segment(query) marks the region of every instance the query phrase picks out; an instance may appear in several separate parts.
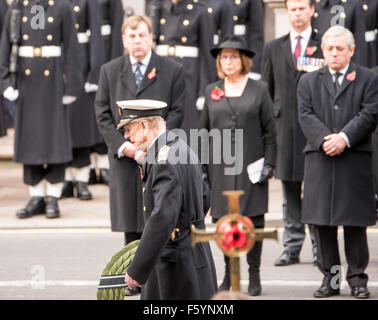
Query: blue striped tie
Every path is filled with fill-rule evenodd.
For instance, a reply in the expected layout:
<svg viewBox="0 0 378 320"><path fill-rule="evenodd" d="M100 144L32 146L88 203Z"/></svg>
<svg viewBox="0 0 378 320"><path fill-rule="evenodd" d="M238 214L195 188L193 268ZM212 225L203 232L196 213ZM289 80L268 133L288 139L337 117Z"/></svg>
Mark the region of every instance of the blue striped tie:
<svg viewBox="0 0 378 320"><path fill-rule="evenodd" d="M141 67L142 63L138 62L136 65L136 69L134 73L135 78L137 86L138 86L139 89L139 87L143 77L141 70Z"/></svg>

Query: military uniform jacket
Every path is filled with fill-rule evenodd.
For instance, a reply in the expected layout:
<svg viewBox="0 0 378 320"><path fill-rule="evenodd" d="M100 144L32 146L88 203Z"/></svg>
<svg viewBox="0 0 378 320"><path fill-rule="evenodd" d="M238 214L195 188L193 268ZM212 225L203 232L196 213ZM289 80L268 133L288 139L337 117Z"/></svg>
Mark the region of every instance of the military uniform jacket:
<svg viewBox="0 0 378 320"><path fill-rule="evenodd" d="M252 71L260 74L260 69L262 54L264 43L264 17L263 6L261 0L229 0L232 4L232 9L234 34L244 37L248 47L256 53L253 59L253 64Z"/></svg>
<svg viewBox="0 0 378 320"><path fill-rule="evenodd" d="M364 23L365 19L360 0L317 0L314 2L315 8L315 12L312 21L313 30L318 33L321 38L326 31L334 24L341 24L348 29L354 34L356 45L354 57L352 59L354 62L367 67L366 45L365 36L366 27ZM338 10L342 6L343 11Z"/></svg>
<svg viewBox="0 0 378 320"><path fill-rule="evenodd" d="M306 141L298 121L298 117L297 98L296 94L298 81L304 72L297 71L294 60L291 47L290 34L267 43L264 49L262 67L262 77L268 84L269 91L273 101L273 116L276 124L277 134L277 158L275 176L279 179L287 181L303 181L304 157L303 151ZM305 52L305 57L318 58L322 58L321 44L320 39L317 34L313 32Z"/></svg>
<svg viewBox="0 0 378 320"><path fill-rule="evenodd" d="M182 108L185 88L183 68L180 64L152 53L151 59L139 89L137 88L129 56L126 55L113 60L102 67L100 75L99 86L95 102L96 115L100 130L108 147L110 166L110 199L112 230L126 232L141 232L143 228L141 184L138 166L134 160L126 157L119 159L117 155L117 151L125 141L122 130L116 130L120 117L116 101L135 99L154 99L166 102L169 108L165 116L168 128L172 129L180 126L182 119ZM148 75L155 69L155 76L149 79Z"/></svg>
<svg viewBox="0 0 378 320"><path fill-rule="evenodd" d="M214 36L213 42L214 46L216 46L223 42L225 38L233 33L232 7L229 0L202 0L207 7L209 15L213 18L216 32Z"/></svg>
<svg viewBox="0 0 378 320"><path fill-rule="evenodd" d="M75 16L75 26L78 33L78 48L77 57L82 75L86 83L94 84L98 84L100 68L105 61L105 51L103 39L101 35L101 24L102 20L100 12L100 6L96 1L90 0L71 0L71 6ZM90 147L104 141L97 126L94 109L94 103L95 93L86 93L83 84L79 83L76 85L81 89L77 100L72 104L68 106L72 140L74 148Z"/></svg>
<svg viewBox="0 0 378 320"><path fill-rule="evenodd" d="M203 206L203 189L201 168L198 158L188 145L171 132L166 132L159 136L147 153L146 160L143 166L143 199L144 205L145 227L139 246L132 262L127 271L132 278L143 284L141 298L150 300L191 299L210 299L217 290L216 273L211 251L208 243L199 243L193 249L191 245L190 232L190 225L194 224L197 228L205 229Z"/></svg>
<svg viewBox="0 0 378 320"><path fill-rule="evenodd" d="M19 65L17 80L17 87L20 95L16 101L14 161L32 165L63 163L71 161L72 142L69 129L67 108L62 103L62 95L78 96L77 84L81 81L77 59L78 46L74 18L69 1L39 0L30 1L24 0L21 4L22 14L21 37L20 46L31 46L35 47L54 46L61 48L61 57L19 57L18 61ZM5 20L5 32L1 41L0 56L2 91L12 85L9 70L11 43L9 37L9 26L10 10ZM40 5L44 7L45 15L45 29L33 29L31 22L32 16L31 9L32 5Z"/></svg>
<svg viewBox="0 0 378 320"><path fill-rule="evenodd" d="M378 66L378 1L374 0L362 0L362 7L364 11L366 20L366 28L365 39L367 46L367 62L366 66L370 68Z"/></svg>
<svg viewBox="0 0 378 320"><path fill-rule="evenodd" d="M184 120L182 126L183 129L198 128L199 114L196 108L196 103L197 97L204 95L204 90L206 86L215 80L215 60L210 54L210 50L213 46L213 37L215 33L215 29L214 24L207 11L207 7L202 2L194 3L190 0L183 0L175 4L168 0L161 0L161 12L159 36L157 43L157 53L159 45L180 46L185 46L198 48L198 57L188 57L172 56L170 57L184 66L186 90L184 109Z"/></svg>
<svg viewBox="0 0 378 320"><path fill-rule="evenodd" d="M95 0L100 4L101 10L102 19L101 34L103 38L105 49L105 61L109 61L123 55L124 51L122 40L122 28L124 13L122 4L121 0Z"/></svg>
<svg viewBox="0 0 378 320"><path fill-rule="evenodd" d="M231 149L235 154L235 163L242 164L242 168L234 174L226 175L224 171L231 167L223 158L220 165L213 157L213 151L220 143L211 141L209 145L209 152L210 158L209 163L205 168L208 174L211 191L211 215L215 218L220 218L228 213L227 198L221 193L225 190L241 190L245 192L240 201L241 214L252 217L264 214L268 209L268 183L252 184L248 177L247 166L261 158L265 158L265 163L275 167L276 145L276 138L274 122L271 115L272 103L266 84L262 81L257 81L249 79L241 97L233 98L222 97L218 102L211 98L211 93L216 86L224 91L224 79L207 86L205 97L205 106L201 116L200 127L209 130L220 129L223 136L221 141L224 147L227 141L231 141ZM243 141L242 150L236 148L236 143L235 129L241 129ZM223 130L231 130L231 139L226 139Z"/></svg>
<svg viewBox="0 0 378 320"><path fill-rule="evenodd" d="M319 225L335 226L339 225L348 226L362 226L376 225L376 215L373 184L371 135L377 125L378 105L378 78L374 71L365 68L351 63L337 95L335 91L332 77L327 67L301 77L298 86L299 120L307 141L305 150L304 195L302 206L302 219L304 223ZM325 154L322 148L323 139L327 134L344 132L349 139L351 148L347 148L338 156L330 157Z"/></svg>

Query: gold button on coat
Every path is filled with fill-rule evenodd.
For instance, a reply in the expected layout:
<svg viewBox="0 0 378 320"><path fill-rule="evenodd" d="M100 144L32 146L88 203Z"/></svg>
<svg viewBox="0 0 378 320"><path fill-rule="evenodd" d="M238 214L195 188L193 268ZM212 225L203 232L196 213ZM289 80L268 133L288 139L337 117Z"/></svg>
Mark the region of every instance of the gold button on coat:
<svg viewBox="0 0 378 320"><path fill-rule="evenodd" d="M26 34L25 34L22 36L23 40L27 41L29 38L30 37Z"/></svg>
<svg viewBox="0 0 378 320"><path fill-rule="evenodd" d="M30 76L31 72L31 70L30 69L26 69L25 71L25 75L28 76Z"/></svg>
<svg viewBox="0 0 378 320"><path fill-rule="evenodd" d="M159 38L160 41L164 41L165 40L165 36L164 35L160 35Z"/></svg>
<svg viewBox="0 0 378 320"><path fill-rule="evenodd" d="M53 6L54 5L54 1L53 0L49 0L48 4L51 6Z"/></svg>
<svg viewBox="0 0 378 320"><path fill-rule="evenodd" d="M160 20L160 24L164 25L166 23L166 19L162 18Z"/></svg>
<svg viewBox="0 0 378 320"><path fill-rule="evenodd" d="M365 5L364 3L363 8L366 12L368 9L368 5L366 4Z"/></svg>
<svg viewBox="0 0 378 320"><path fill-rule="evenodd" d="M145 206L144 207L143 209L145 213L147 210Z"/></svg>
<svg viewBox="0 0 378 320"><path fill-rule="evenodd" d="M50 34L48 35L46 36L48 37L46 37L48 41L52 41L53 40L53 36Z"/></svg>
<svg viewBox="0 0 378 320"><path fill-rule="evenodd" d="M238 16L234 15L233 18L234 21L238 21Z"/></svg>
<svg viewBox="0 0 378 320"><path fill-rule="evenodd" d="M210 13L210 15L213 11L213 9L212 8L208 8L208 13Z"/></svg>
<svg viewBox="0 0 378 320"><path fill-rule="evenodd" d="M24 2L23 0L23 5L26 6L28 6L29 2L30 1L26 0Z"/></svg>
<svg viewBox="0 0 378 320"><path fill-rule="evenodd" d="M47 21L50 23L53 23L54 22L54 18L52 17L48 17Z"/></svg>
<svg viewBox="0 0 378 320"><path fill-rule="evenodd" d="M44 70L44 76L48 77L50 75L50 71L48 70Z"/></svg>
<svg viewBox="0 0 378 320"><path fill-rule="evenodd" d="M187 19L186 18L183 22L184 27L185 26L188 26L190 23L191 22Z"/></svg>
<svg viewBox="0 0 378 320"><path fill-rule="evenodd" d="M29 19L25 16L22 18L22 22L26 23L28 20Z"/></svg>
<svg viewBox="0 0 378 320"><path fill-rule="evenodd" d="M80 7L78 6L74 6L74 8L73 8L75 12L79 12L80 11Z"/></svg>
<svg viewBox="0 0 378 320"><path fill-rule="evenodd" d="M188 10L192 10L193 9L193 5L192 4L188 4L187 7Z"/></svg>
<svg viewBox="0 0 378 320"><path fill-rule="evenodd" d="M182 42L185 43L187 42L187 37L185 36L184 35L181 39Z"/></svg>

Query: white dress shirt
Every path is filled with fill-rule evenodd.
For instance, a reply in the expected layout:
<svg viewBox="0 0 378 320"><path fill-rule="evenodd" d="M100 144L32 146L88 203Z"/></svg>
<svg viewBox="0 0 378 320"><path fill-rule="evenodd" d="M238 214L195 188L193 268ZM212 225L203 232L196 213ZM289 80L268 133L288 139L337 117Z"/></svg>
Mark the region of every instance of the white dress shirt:
<svg viewBox="0 0 378 320"><path fill-rule="evenodd" d="M294 56L295 49L297 45L298 40L296 38L298 35L301 36L301 55L299 56L304 56L305 52L306 49L310 40L312 33L312 28L310 25L306 30L301 33L298 33L292 29L290 29L290 33L291 47L292 53Z"/></svg>

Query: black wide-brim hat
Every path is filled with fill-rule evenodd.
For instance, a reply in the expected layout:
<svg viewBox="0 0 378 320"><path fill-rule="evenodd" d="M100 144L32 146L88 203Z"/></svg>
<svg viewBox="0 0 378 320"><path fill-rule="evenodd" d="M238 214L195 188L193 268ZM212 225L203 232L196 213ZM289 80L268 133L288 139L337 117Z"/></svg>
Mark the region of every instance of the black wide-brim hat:
<svg viewBox="0 0 378 320"><path fill-rule="evenodd" d="M212 56L217 57L219 53L222 49L236 49L243 53L247 56L251 58L255 55L255 52L248 48L247 46L244 38L239 36L233 35L229 37L228 37L217 47L211 49L210 52Z"/></svg>

